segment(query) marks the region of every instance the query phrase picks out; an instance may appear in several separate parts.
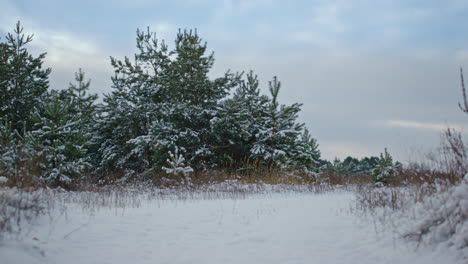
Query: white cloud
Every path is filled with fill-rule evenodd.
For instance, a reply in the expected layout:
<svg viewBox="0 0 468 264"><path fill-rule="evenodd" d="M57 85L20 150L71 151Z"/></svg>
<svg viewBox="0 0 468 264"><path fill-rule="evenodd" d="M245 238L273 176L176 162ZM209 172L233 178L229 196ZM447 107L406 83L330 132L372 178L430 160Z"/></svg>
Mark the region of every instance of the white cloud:
<svg viewBox="0 0 468 264"><path fill-rule="evenodd" d="M266 8L274 2L270 0L225 0L223 1L217 1L216 6L212 12L211 23L214 25L220 25L224 24L229 21L241 19L241 17L257 11L257 10Z"/></svg>
<svg viewBox="0 0 468 264"><path fill-rule="evenodd" d="M5 32L9 32L13 27L17 21L19 12L17 10L11 3L10 1L2 0L0 0L0 7L1 5L0 12L0 30Z"/></svg>
<svg viewBox="0 0 468 264"><path fill-rule="evenodd" d="M31 43L32 51L36 54L47 52L45 60L45 66L52 68L52 73L50 77L50 82L51 88L58 89L67 87L69 81L73 80L73 73L82 68L87 74L87 78L93 78L93 86L96 84L109 86L107 78L100 80L96 80L96 76L102 77L105 76L111 76L112 72L108 57L109 51L100 46L96 43L82 36L62 31L34 29L34 41ZM99 90L103 87L93 87Z"/></svg>
<svg viewBox="0 0 468 264"><path fill-rule="evenodd" d="M69 82L73 80L73 73L82 68L87 74L87 78L93 78L92 88L93 92L103 92L105 87L109 87L109 83L108 78L102 78L105 76L111 76L112 71L107 57L108 51L101 47L95 42L82 35L69 31L59 30L49 27L46 29L32 19L23 15L15 6L8 1L0 0L0 31L6 32L13 32L15 26L18 20L21 20L21 25L24 29L23 33L27 35L34 34L33 41L28 46L28 50L35 55L46 52L46 56L44 66L53 68L50 77L50 88L59 89L67 87Z"/></svg>
<svg viewBox="0 0 468 264"><path fill-rule="evenodd" d="M318 33L319 32L307 31L298 31L296 32L292 32L290 36L290 39L296 42L307 44L312 44L317 46L323 48L327 47L328 48L335 46L336 43L332 38L328 37L324 34Z"/></svg>
<svg viewBox="0 0 468 264"><path fill-rule="evenodd" d="M144 8L155 4L159 2L158 0L113 0L112 3L113 5L117 5L123 8L128 9ZM107 4L108 2L108 0L99 0Z"/></svg>
<svg viewBox="0 0 468 264"><path fill-rule="evenodd" d="M45 29L35 21L23 15L10 1L0 0L0 30L6 32L12 32L18 20L21 21L21 25L24 29L23 33L27 35L34 35L33 40L29 45L29 47L33 53L38 53L47 52L46 60L54 65L65 67L77 60L81 62L87 61L91 64L95 64L100 60L96 60L97 55L102 53L97 44L83 36L78 35L74 32L70 32L55 30L51 28Z"/></svg>
<svg viewBox="0 0 468 264"><path fill-rule="evenodd" d="M346 22L348 12L350 8L347 2L332 1L334 2L326 2L309 7L310 11L309 18L305 20L305 23L300 25L299 29L290 34L290 39L296 42L315 45L321 48L326 48L328 49L337 48L338 40L339 36L347 32L350 28L349 23Z"/></svg>
<svg viewBox="0 0 468 264"><path fill-rule="evenodd" d="M80 36L76 36L67 32L34 30L34 39L31 45L36 52L47 52L46 61L54 68L58 67L63 68L72 68L83 67L88 67L88 65L92 67L101 66L103 59L107 61L97 44Z"/></svg>
<svg viewBox="0 0 468 264"><path fill-rule="evenodd" d="M150 30L151 31L156 33L158 39L160 40L164 40L166 44L170 43L174 40L177 33L178 29L183 27L181 27L171 23L165 22L159 22L157 23L148 23ZM146 26L142 29L146 30Z"/></svg>
<svg viewBox="0 0 468 264"><path fill-rule="evenodd" d="M463 49L458 51L454 54L455 60L455 61L461 64L467 63L468 61L468 51L467 49ZM463 66L462 64L461 66Z"/></svg>
<svg viewBox="0 0 468 264"><path fill-rule="evenodd" d="M349 8L346 3L328 2L323 5L314 8L314 13L311 20L311 24L316 26L320 26L322 28L335 33L342 32L346 31L348 27L344 20L345 14L344 16L345 11Z"/></svg>
<svg viewBox="0 0 468 264"><path fill-rule="evenodd" d="M464 126L460 124L452 124L450 125L446 123L442 123L422 122L417 121L399 120L388 120L383 123L387 126L392 127L408 128L415 129L433 130L436 131L442 131L450 127L458 130L462 130Z"/></svg>

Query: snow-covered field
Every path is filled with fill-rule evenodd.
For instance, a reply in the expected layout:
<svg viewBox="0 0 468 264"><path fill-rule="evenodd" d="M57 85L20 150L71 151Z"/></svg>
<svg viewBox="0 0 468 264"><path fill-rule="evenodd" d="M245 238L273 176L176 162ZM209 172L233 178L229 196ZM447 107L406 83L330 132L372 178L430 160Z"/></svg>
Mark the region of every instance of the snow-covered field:
<svg viewBox="0 0 468 264"><path fill-rule="evenodd" d="M429 246L420 246L402 241L393 231L377 232L372 221L366 220L351 211L354 194L346 191L332 191L323 193L303 192L266 192L235 197L213 195L209 200L206 195L187 196L183 199L177 198L163 199L159 196L139 194L129 200L125 206L93 206L92 195L88 197L88 203L72 199L56 206L50 213L43 216L31 229L22 231L15 239L5 238L0 246L0 264L25 263L126 263L300 263L340 264L353 263L365 264L394 263L429 264L434 263L464 263L455 252L445 247Z"/></svg>

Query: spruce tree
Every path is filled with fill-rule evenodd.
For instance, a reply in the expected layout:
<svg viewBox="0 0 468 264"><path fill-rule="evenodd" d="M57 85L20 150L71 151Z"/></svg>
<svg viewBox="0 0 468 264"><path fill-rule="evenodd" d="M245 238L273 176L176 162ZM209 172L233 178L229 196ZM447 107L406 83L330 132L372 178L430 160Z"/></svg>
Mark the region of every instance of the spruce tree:
<svg viewBox="0 0 468 264"><path fill-rule="evenodd" d="M32 124L29 119L32 111L40 102L48 87L48 77L51 71L51 68L43 69L42 66L46 53L41 54L37 57L33 57L27 50L26 45L33 40L33 35L27 35L23 34L23 29L18 21L13 34L9 32L6 38L6 42L0 44L0 119L7 120L11 123L12 128L23 135L32 128Z"/></svg>

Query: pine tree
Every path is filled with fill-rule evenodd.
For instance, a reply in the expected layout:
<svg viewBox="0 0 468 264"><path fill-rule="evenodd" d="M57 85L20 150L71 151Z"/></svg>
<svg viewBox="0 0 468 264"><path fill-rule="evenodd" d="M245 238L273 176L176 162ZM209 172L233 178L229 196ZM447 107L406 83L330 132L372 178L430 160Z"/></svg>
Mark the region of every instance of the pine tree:
<svg viewBox="0 0 468 264"><path fill-rule="evenodd" d="M124 60L110 59L116 75L112 78L114 91L104 97L104 103L98 110L98 116L92 142L96 155L92 158L99 162L100 169L121 169L128 173L140 173L155 170L160 171L163 167L168 168L171 153L175 153L176 149L184 153L184 165L199 170L230 165L242 166L242 160L253 159L262 161L265 166L311 168L319 155L316 141L296 121L301 104L287 106L278 104L278 96L280 84L276 79L270 84L272 99L260 94L257 77L249 73L246 80L240 81L240 75L227 72L219 78L211 79L208 75L214 63L214 53L207 53L207 45L198 35L196 31L179 31L175 41L175 47L172 51L149 30L145 32L137 31L137 44L138 52L132 61L126 56ZM229 90L234 87L238 87L230 98Z"/></svg>
<svg viewBox="0 0 468 264"><path fill-rule="evenodd" d="M27 136L23 137L17 131L12 128L11 123L5 120L6 121L0 121L0 175L6 177L8 181L18 187L27 187L34 183L34 177L37 176L37 156Z"/></svg>
<svg viewBox="0 0 468 264"><path fill-rule="evenodd" d="M272 97L266 108L263 111L260 131L256 136L256 141L251 150L252 157L262 160L270 167L290 167L293 162L296 145L298 136L301 134L304 124L295 123L302 104L296 103L290 106L280 105L278 101L278 97L281 84L275 76L273 80L269 84L270 92Z"/></svg>
<svg viewBox="0 0 468 264"><path fill-rule="evenodd" d="M161 43L149 29L145 32L138 30L136 40L138 51L133 62L126 56L123 61L111 57L111 64L114 68L115 75L112 77L113 91L104 97L104 103L98 110L99 117L95 127L96 132L92 140L96 155L94 159L99 162L98 167L102 169L122 169L139 173L152 167L153 147L155 143L150 134L154 122L162 118L167 108L164 104L169 99L162 84L165 77L171 54L163 40Z"/></svg>
<svg viewBox="0 0 468 264"><path fill-rule="evenodd" d="M211 121L219 115L220 102L236 84L239 77L228 72L222 77L210 81L208 74L214 63L214 57L213 53L206 55L207 46L198 35L196 31L179 31L175 41L174 60L169 64L166 81L164 85L168 95L167 110L170 114L162 117L160 124L172 124L165 127L173 129L164 129L164 133L158 133L157 128L153 129L154 135L157 140L157 145L162 147L157 155L165 153L166 148L180 147L186 150L187 163L197 169L209 168L217 165L214 150L217 146L212 146L216 139L211 128Z"/></svg>
<svg viewBox="0 0 468 264"><path fill-rule="evenodd" d="M75 83L70 82L69 87L66 91L68 91L71 102L71 110L70 114L76 115L80 120L83 126L91 125L95 114L96 108L95 102L98 98L97 94L89 94L89 89L91 84L91 80L85 80L85 74L80 67L78 71L79 72L75 72Z"/></svg>
<svg viewBox="0 0 468 264"><path fill-rule="evenodd" d="M162 169L168 174L172 174L176 176L182 176L183 178L183 183L190 184L191 184L191 180L190 175L194 170L189 166L185 166L185 159L183 155L183 149L181 150L177 147L176 146L173 154L172 151L168 151L169 157L167 161L169 167L167 167L163 166Z"/></svg>
<svg viewBox="0 0 468 264"><path fill-rule="evenodd" d="M69 184L75 179L81 178L86 169L90 167L86 154L87 153L86 144L89 138L80 131L80 117L74 114L71 100L62 100L56 91L52 91L50 95L39 108L36 108L32 116L34 123L34 128L30 135L33 147L42 156L41 169L41 177L47 184L58 185L65 185Z"/></svg>
<svg viewBox="0 0 468 264"><path fill-rule="evenodd" d="M0 174L2 175L15 177L17 175L18 167L18 163L19 157L17 149L18 141L19 136L17 135L17 131L12 128L11 123L6 120L0 120Z"/></svg>
<svg viewBox="0 0 468 264"><path fill-rule="evenodd" d="M388 184L392 177L397 176L401 168L401 163L398 162L394 163L393 160L392 156L388 153L387 149L385 147L384 153L382 153L381 152L379 161L376 167L373 171L374 184L375 182L376 186L383 186Z"/></svg>
<svg viewBox="0 0 468 264"><path fill-rule="evenodd" d="M246 166L245 162L247 162L250 156L250 151L256 141L256 135L260 132L262 117L262 110L265 108L269 101L268 97L260 94L259 83L257 76L251 71L246 75L246 79L240 82L232 97L225 100L222 104L219 110L219 117L211 120L212 129L216 138L216 156L222 159L221 163L228 164L235 166Z"/></svg>
<svg viewBox="0 0 468 264"><path fill-rule="evenodd" d="M318 144L316 139L312 138L307 128L305 128L301 136L297 141L296 146L294 149L295 151L293 158L293 166L298 169L317 172L319 167L319 162L321 153L318 149Z"/></svg>
<svg viewBox="0 0 468 264"><path fill-rule="evenodd" d="M379 158L374 156L370 156L372 157L365 157L360 160L359 164L359 173L361 174L368 175L373 173L373 171L377 166L379 162Z"/></svg>
<svg viewBox="0 0 468 264"><path fill-rule="evenodd" d="M26 49L26 45L33 40L33 36L23 34L23 29L18 21L13 34L8 33L5 43L0 43L0 119L7 120L11 123L12 128L23 135L32 128L32 124L29 120L32 111L40 102L43 95L46 91L48 87L48 76L51 72L51 68L42 69L42 65L45 58L45 53L41 54L37 57L33 57Z"/></svg>
<svg viewBox="0 0 468 264"><path fill-rule="evenodd" d="M258 78L250 72L245 80L241 81L232 98L225 100L220 110L220 117L212 120L212 124L219 146L216 151L217 155L225 158L225 162L237 166L246 166L245 162L255 162L262 161L264 166L269 166L305 170L316 170L319 165L320 154L316 140L312 138L308 130L303 128L303 124L296 123L297 114L300 110L300 104L289 106L279 105L278 98L280 83L275 79L270 84L271 100L266 96L260 94Z"/></svg>

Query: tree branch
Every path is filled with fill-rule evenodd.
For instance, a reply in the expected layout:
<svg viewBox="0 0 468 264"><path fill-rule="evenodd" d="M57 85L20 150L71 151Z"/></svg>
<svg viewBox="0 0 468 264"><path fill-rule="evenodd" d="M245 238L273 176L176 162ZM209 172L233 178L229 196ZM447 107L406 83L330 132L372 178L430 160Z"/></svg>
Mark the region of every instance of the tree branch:
<svg viewBox="0 0 468 264"><path fill-rule="evenodd" d="M463 105L459 101L459 106L460 108L463 112L468 114L468 101L465 87L464 82L463 69L464 68L460 67L460 74L462 90L463 101Z"/></svg>

